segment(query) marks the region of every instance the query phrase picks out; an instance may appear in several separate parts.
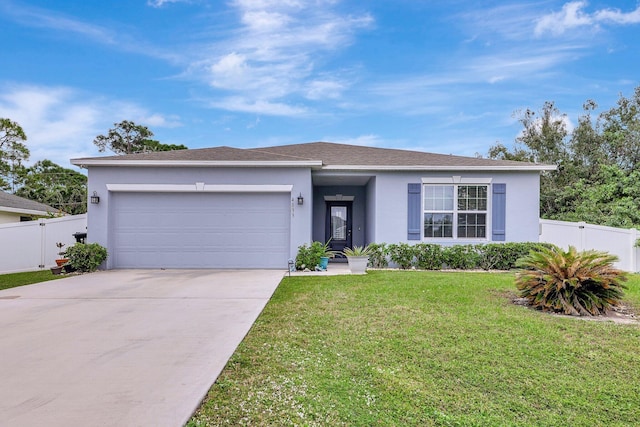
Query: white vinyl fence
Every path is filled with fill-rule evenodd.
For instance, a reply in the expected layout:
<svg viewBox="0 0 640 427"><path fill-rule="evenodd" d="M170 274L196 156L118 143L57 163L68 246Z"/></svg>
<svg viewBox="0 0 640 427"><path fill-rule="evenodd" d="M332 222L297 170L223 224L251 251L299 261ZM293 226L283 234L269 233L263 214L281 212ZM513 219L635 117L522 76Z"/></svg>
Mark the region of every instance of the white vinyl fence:
<svg viewBox="0 0 640 427"><path fill-rule="evenodd" d="M73 234L77 232L86 232L87 222L87 216L85 214L23 222L0 224L0 274L7 273L38 270L54 266L59 250L56 246L56 242L62 242L66 244L65 248L72 245L76 242Z"/></svg>
<svg viewBox="0 0 640 427"><path fill-rule="evenodd" d="M640 267L639 256L640 250L634 246L639 236L638 229L625 229L588 224L583 222L569 222L540 219L540 242L551 243L566 249L570 246L574 246L579 250L593 250L604 251L618 256L619 260L615 266L621 269L632 272L638 272Z"/></svg>

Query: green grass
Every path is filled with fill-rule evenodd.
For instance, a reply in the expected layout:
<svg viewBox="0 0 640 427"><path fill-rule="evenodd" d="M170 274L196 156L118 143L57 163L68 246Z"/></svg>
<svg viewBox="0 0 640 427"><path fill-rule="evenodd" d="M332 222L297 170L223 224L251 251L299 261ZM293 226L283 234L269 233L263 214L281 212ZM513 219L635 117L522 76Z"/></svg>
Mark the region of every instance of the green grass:
<svg viewBox="0 0 640 427"><path fill-rule="evenodd" d="M38 271L7 274L0 275L0 290L31 284L58 279L64 277L63 275L53 275L50 270L42 270Z"/></svg>
<svg viewBox="0 0 640 427"><path fill-rule="evenodd" d="M303 277L285 278L252 329L237 350L188 426L240 425L403 426L635 426L640 418L640 327L554 316L511 304L509 297L515 292L514 274L374 271L365 276ZM640 308L640 276L632 276L625 300Z"/></svg>

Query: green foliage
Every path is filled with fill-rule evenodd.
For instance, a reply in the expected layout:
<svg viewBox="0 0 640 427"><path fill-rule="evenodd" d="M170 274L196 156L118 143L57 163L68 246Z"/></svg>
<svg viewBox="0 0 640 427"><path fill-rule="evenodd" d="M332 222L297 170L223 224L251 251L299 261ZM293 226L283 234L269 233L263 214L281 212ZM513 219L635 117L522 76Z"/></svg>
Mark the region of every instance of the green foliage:
<svg viewBox="0 0 640 427"><path fill-rule="evenodd" d="M605 314L611 307L617 305L622 297L625 286L622 282L627 280L626 273L613 267L617 257L604 252L592 251L579 252L572 246L568 251L555 247L550 249L542 248L519 260L518 266L525 269L517 274L516 284L521 296L527 299L532 306L541 310L581 316Z"/></svg>
<svg viewBox="0 0 640 427"><path fill-rule="evenodd" d="M415 247L406 243L400 243L396 244L390 244L388 247L389 254L391 261L398 265L403 269L407 269L411 268L414 264L414 259L416 255Z"/></svg>
<svg viewBox="0 0 640 427"><path fill-rule="evenodd" d="M45 270L6 274L0 275L0 290L32 284L52 280L56 280L65 276L59 275L53 275L49 269Z"/></svg>
<svg viewBox="0 0 640 427"><path fill-rule="evenodd" d="M485 270L510 270L516 268L517 260L527 255L533 250L537 250L541 248L552 248L553 244L530 242L509 242L507 243L491 243L477 246L476 248L481 257L479 267Z"/></svg>
<svg viewBox="0 0 640 427"><path fill-rule="evenodd" d="M336 255L336 251L331 250L329 241L324 244L318 241L314 241L310 245L304 244L298 247L298 252L296 258L296 269L301 270L308 268L312 270L320 264L320 258L325 257L332 258Z"/></svg>
<svg viewBox="0 0 640 427"><path fill-rule="evenodd" d="M108 254L106 248L96 243L90 243L86 244L80 243L76 243L76 244L68 248L65 253L66 257L69 258L69 264L78 271L83 272L91 272L96 270L107 258Z"/></svg>
<svg viewBox="0 0 640 427"><path fill-rule="evenodd" d="M445 265L452 269L459 269L463 270L470 269L476 269L480 267L481 256L478 252L475 245L455 245L442 248L442 258Z"/></svg>
<svg viewBox="0 0 640 427"><path fill-rule="evenodd" d="M117 154L127 154L160 151L169 151L173 150L186 149L187 147L183 145L163 144L155 140L149 139L153 136L153 132L143 125L138 125L131 121L125 120L119 123L114 123L114 128L110 129L107 135L99 135L94 140L94 144L98 147L100 152L104 152L107 148Z"/></svg>
<svg viewBox="0 0 640 427"><path fill-rule="evenodd" d="M590 223L615 227L631 228L640 224L640 170L626 171L615 165L600 165L595 168L590 178L582 178L562 191L569 202L558 213L552 214L549 218L570 221L584 221Z"/></svg>
<svg viewBox="0 0 640 427"><path fill-rule="evenodd" d="M350 257L356 257L369 256L369 255L371 251L368 246L358 246L356 245L351 248L345 247L342 252L345 256Z"/></svg>
<svg viewBox="0 0 640 427"><path fill-rule="evenodd" d="M442 269L444 262L443 246L437 244L423 243L419 243L414 246L415 254L415 266L420 269L431 270L438 270Z"/></svg>
<svg viewBox="0 0 640 427"><path fill-rule="evenodd" d="M0 118L0 189L15 191L19 184L19 175L24 168L22 162L28 160L30 154L28 149L24 143L27 139L26 135L21 127L18 123L6 118Z"/></svg>
<svg viewBox="0 0 640 427"><path fill-rule="evenodd" d="M87 177L83 174L73 170L62 167L49 160L37 161L33 166L25 169L22 179L22 187L16 191L15 195L43 203L53 207L58 210L72 215L86 213L87 209Z"/></svg>
<svg viewBox="0 0 640 427"><path fill-rule="evenodd" d="M444 267L465 270L473 269L496 270L510 270L515 268L517 260L532 251L541 248L552 248L553 244L532 242L511 242L509 243L494 243L471 245L460 245L446 246L430 243L419 243L412 245L405 243L387 245L383 243L369 245L370 266L376 268L383 268L389 266L389 260L403 269L415 268L426 270L439 270Z"/></svg>
<svg viewBox="0 0 640 427"><path fill-rule="evenodd" d="M163 144L156 140L152 140L148 139L143 142L145 151L149 152L168 151L181 150L188 149L188 147L182 144L177 145L175 144Z"/></svg>
<svg viewBox="0 0 640 427"><path fill-rule="evenodd" d="M598 108L596 101L587 100L583 106L584 112L575 128L570 133L565 126L566 116L557 109L553 102L546 102L539 113L528 110L518 116L523 129L511 151L501 143L491 147L488 153L490 158L511 160L532 161L556 165L558 170L545 172L541 176L540 213L543 218L571 221L583 221L596 224L620 227L640 227L640 85L631 97L620 96L616 106L592 118L592 112Z"/></svg>
<svg viewBox="0 0 640 427"><path fill-rule="evenodd" d="M388 267L388 249L386 243L373 243L368 245L369 251L369 266L373 268L384 268Z"/></svg>

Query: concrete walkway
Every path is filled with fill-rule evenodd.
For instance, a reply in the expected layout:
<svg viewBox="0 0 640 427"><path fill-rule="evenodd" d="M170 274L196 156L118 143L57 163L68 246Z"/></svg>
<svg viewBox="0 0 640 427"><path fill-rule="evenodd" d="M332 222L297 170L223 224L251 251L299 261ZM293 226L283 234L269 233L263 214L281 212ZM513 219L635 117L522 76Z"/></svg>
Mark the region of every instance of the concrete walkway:
<svg viewBox="0 0 640 427"><path fill-rule="evenodd" d="M183 270L116 270L101 272L0 291L0 426L170 426L182 426L194 411L262 310L283 276L283 271L263 270L247 271Z"/></svg>

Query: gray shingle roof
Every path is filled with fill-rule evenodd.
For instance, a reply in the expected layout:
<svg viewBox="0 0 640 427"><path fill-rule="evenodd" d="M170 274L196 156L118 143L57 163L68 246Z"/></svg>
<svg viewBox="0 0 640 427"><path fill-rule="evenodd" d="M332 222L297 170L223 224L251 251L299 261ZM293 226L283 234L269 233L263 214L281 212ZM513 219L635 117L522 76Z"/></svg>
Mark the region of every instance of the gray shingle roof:
<svg viewBox="0 0 640 427"><path fill-rule="evenodd" d="M426 152L350 145L324 142L316 142L314 143L300 144L259 148L251 151L262 151L279 154L285 154L322 161L325 166L346 165L369 166L490 166L522 166L523 162L506 161L430 153Z"/></svg>
<svg viewBox="0 0 640 427"><path fill-rule="evenodd" d="M4 192L5 191L0 191L0 210L4 210L1 208L7 208L20 209L32 211L36 211L44 213L51 212L57 212L57 209L42 203L24 198Z"/></svg>
<svg viewBox="0 0 640 427"><path fill-rule="evenodd" d="M533 166L532 163L515 161L499 160L431 153L416 151L361 146L324 142L312 142L299 144L254 148L241 149L224 146L208 148L170 151L78 159L73 159L72 163L79 165L84 161L94 160L119 162L124 161L191 161L250 162L307 161L321 161L324 167L331 166L354 166L365 167L370 166L374 169L383 166L391 167L396 166L401 167L422 166L463 168L468 167L484 167L513 168Z"/></svg>

